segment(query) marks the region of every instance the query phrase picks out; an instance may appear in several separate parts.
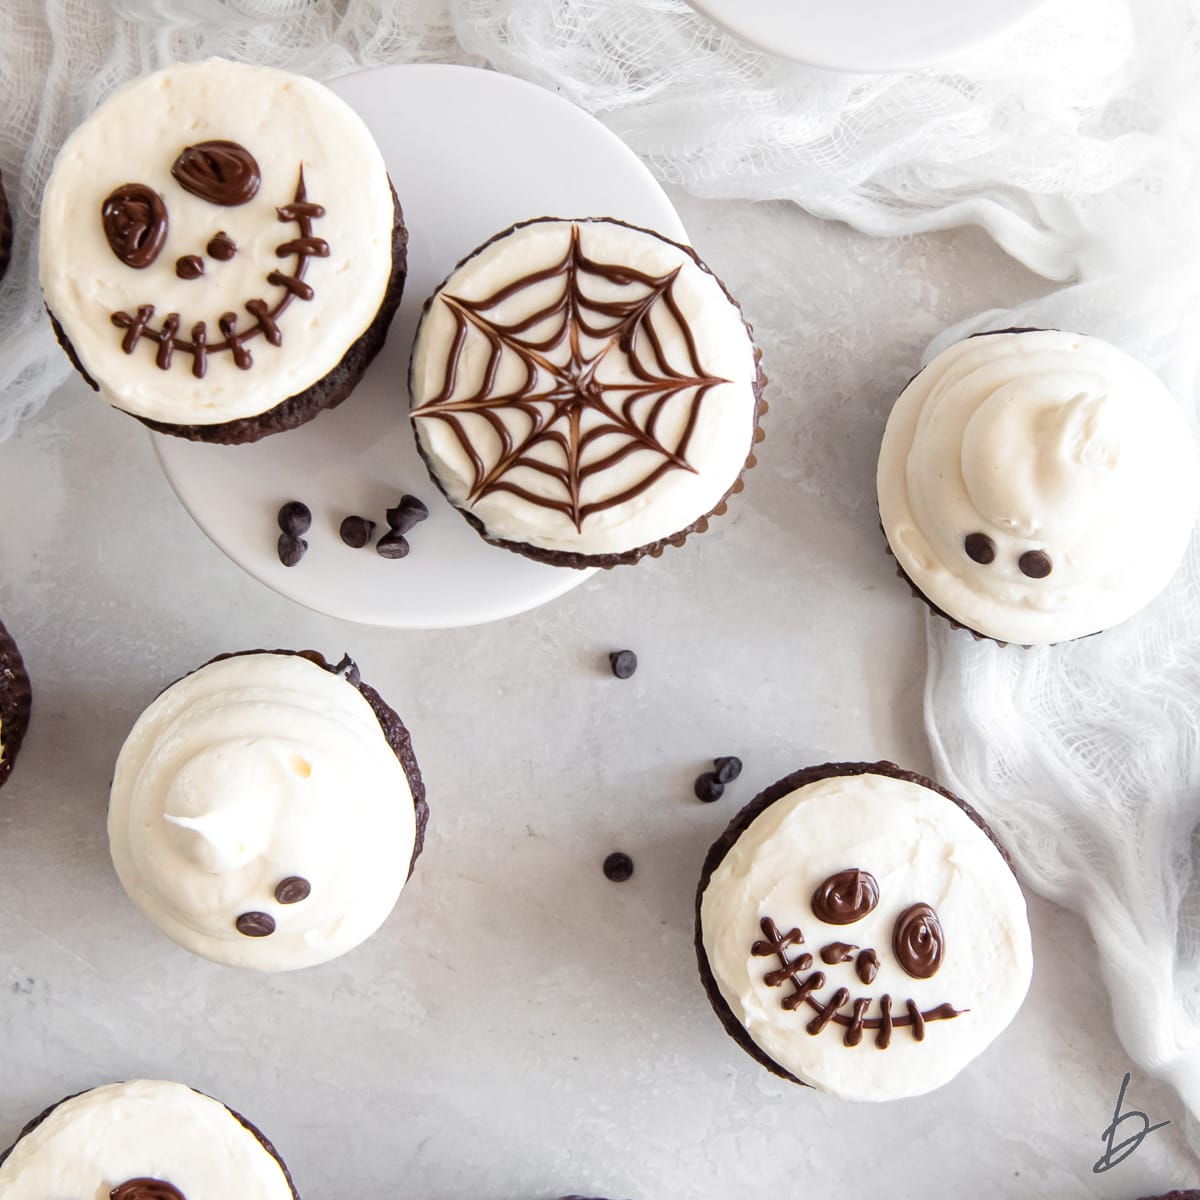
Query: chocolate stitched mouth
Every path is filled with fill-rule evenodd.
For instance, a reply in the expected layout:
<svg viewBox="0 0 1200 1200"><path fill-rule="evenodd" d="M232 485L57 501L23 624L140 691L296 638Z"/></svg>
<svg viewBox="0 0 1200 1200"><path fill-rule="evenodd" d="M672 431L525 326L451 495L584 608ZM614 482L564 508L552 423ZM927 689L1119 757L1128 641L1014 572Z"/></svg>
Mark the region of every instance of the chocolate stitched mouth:
<svg viewBox="0 0 1200 1200"><path fill-rule="evenodd" d="M208 355L230 351L238 369L249 370L254 360L243 344L261 334L273 346L281 345L283 336L276 322L295 297L307 302L313 298L313 288L304 280L309 258L329 256L329 245L324 239L313 236L312 221L325 215L324 206L307 200L302 164L292 203L276 208L279 221L296 223L300 235L275 247L277 257L296 256L296 264L291 275L275 269L267 274L266 283L284 288L282 295L271 308L260 297L246 301L244 307L255 323L244 331L238 328L239 316L232 311L224 314L216 321L224 339L208 343L206 322L200 321L192 326L190 340L176 337L180 324L180 313L168 313L159 331L147 328L156 311L153 304L139 305L134 316L121 310L110 315L113 326L126 330L121 346L126 354L132 354L142 337L157 343L155 362L159 369L169 370L175 350L192 355L192 375L199 379L206 375Z"/></svg>
<svg viewBox="0 0 1200 1200"><path fill-rule="evenodd" d="M781 1006L790 1012L806 1004L818 1014L806 1024L806 1033L815 1037L830 1023L846 1028L843 1044L850 1047L860 1045L864 1029L876 1031L875 1044L878 1049L888 1049L894 1028L909 1028L914 1041L924 1041L926 1022L950 1019L970 1010L956 1010L948 1002L924 1011L911 997L905 1001L905 1013L892 1013L892 996L885 994L879 997L880 1017L867 1017L866 1012L874 1001L873 997L854 998L850 1014L839 1011L851 1002L851 994L846 987L839 987L826 1003L812 995L826 985L826 974L818 969L801 981L800 976L811 969L813 961L811 954L803 953L792 959L787 956L789 947L804 943L803 935L797 927L783 935L770 917L764 917L759 924L765 939L754 943L750 952L756 957L777 957L782 965L762 976L768 986L778 987L789 981L794 990L782 997Z"/></svg>

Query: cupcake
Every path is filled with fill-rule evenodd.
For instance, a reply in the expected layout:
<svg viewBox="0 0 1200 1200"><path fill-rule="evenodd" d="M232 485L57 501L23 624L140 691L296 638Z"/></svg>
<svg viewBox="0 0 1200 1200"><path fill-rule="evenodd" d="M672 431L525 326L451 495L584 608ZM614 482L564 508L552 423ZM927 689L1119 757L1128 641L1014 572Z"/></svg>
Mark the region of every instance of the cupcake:
<svg viewBox="0 0 1200 1200"><path fill-rule="evenodd" d="M13 236L13 229L10 211L3 183L2 176L0 176L0 280L2 280L8 268L11 257L11 252Z"/></svg>
<svg viewBox="0 0 1200 1200"><path fill-rule="evenodd" d="M83 376L111 404L161 432L222 444L244 443L297 426L346 399L382 346L405 279L407 233L382 157L364 123L342 100L314 81L272 69L212 59L168 67L114 93L64 144L44 192L39 260L45 301L60 341Z"/></svg>
<svg viewBox="0 0 1200 1200"><path fill-rule="evenodd" d="M438 487L487 541L545 563L578 568L608 567L637 561L706 528L709 517L722 513L753 459L765 377L741 309L693 250L647 230L606 218L567 220L542 218L515 226L491 239L462 262L425 305L410 363L412 414L418 446Z"/></svg>
<svg viewBox="0 0 1200 1200"><path fill-rule="evenodd" d="M176 1082L137 1080L102 1086L62 1100L31 1120L11 1147L0 1156L0 1194L7 1200L46 1200L50 1197L109 1197L113 1200L229 1200L299 1200L287 1168L272 1143L247 1119L213 1099Z"/></svg>
<svg viewBox="0 0 1200 1200"><path fill-rule="evenodd" d="M740 812L707 854L696 899L696 949L707 997L730 1035L760 1064L782 1077L848 1100L888 1100L924 1094L948 1082L997 1037L1017 1013L1031 981L1032 954L1025 902L1006 854L972 808L932 782L887 762L827 764L793 773L765 790Z"/></svg>
<svg viewBox="0 0 1200 1200"><path fill-rule="evenodd" d="M902 391L885 426L877 473L879 514L888 545L914 592L949 620L984 638L1027 645L1056 643L1096 633L1128 619L1153 600L1171 579L1186 551L1200 502L1200 481L1195 444L1181 408L1157 377L1123 352L1097 339L1059 331L1030 329L976 335L941 352Z"/></svg>
<svg viewBox="0 0 1200 1200"><path fill-rule="evenodd" d="M220 657L167 688L140 716L119 752L111 792L108 827L113 862L124 889L149 918L182 947L216 962L266 971L281 971L315 965L345 954L370 936L388 917L420 851L427 815L422 781L405 726L347 658L334 668L317 652L253 651Z"/></svg>
<svg viewBox="0 0 1200 1200"><path fill-rule="evenodd" d="M0 788L4 785L12 771L29 723L32 699L30 682L18 647L4 625L0 622Z"/></svg>
<svg viewBox="0 0 1200 1200"><path fill-rule="evenodd" d="M1200 1200L1200 1190L1191 1189L1193 1190L1174 1190L1168 1193L1152 1197L1145 1197L1141 1200Z"/></svg>

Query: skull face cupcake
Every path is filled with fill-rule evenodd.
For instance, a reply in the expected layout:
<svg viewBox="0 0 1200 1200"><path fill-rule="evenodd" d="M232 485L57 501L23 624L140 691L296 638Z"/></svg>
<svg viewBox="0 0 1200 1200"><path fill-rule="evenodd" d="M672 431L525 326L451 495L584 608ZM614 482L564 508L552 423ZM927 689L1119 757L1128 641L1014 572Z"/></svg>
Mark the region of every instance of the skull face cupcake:
<svg viewBox="0 0 1200 1200"><path fill-rule="evenodd" d="M26 1126L16 1143L0 1156L0 1194L7 1200L45 1200L49 1196L109 1197L113 1200L224 1200L233 1195L242 1200L298 1200L289 1172L271 1142L243 1117L213 1099L175 1082L137 1080L99 1087L65 1099L39 1115Z"/></svg>
<svg viewBox="0 0 1200 1200"><path fill-rule="evenodd" d="M66 141L44 192L40 254L42 287L59 339L83 375L109 402L158 430L202 441L240 443L294 427L346 398L382 345L405 280L406 231L381 155L361 119L333 93L308 79L265 68L216 59L169 67L120 89Z"/></svg>
<svg viewBox="0 0 1200 1200"><path fill-rule="evenodd" d="M1136 614L1166 586L1186 551L1200 502L1200 477L1194 440L1178 403L1151 372L1117 348L1093 338L1051 330L1018 330L975 336L942 351L901 393L886 424L877 470L879 513L887 541L903 574L936 611L969 630L998 641L1034 645L1065 641L1102 631Z"/></svg>
<svg viewBox="0 0 1200 1200"><path fill-rule="evenodd" d="M5 784L12 772L28 726L32 701L30 682L19 649L4 625L0 622L0 787Z"/></svg>
<svg viewBox="0 0 1200 1200"><path fill-rule="evenodd" d="M218 658L167 688L141 715L119 753L111 793L108 828L114 866L126 891L150 919L181 946L217 962L270 972L311 966L344 954L370 936L389 915L421 849L427 812L421 778L404 725L347 658L334 669L316 652L256 651Z"/></svg>
<svg viewBox="0 0 1200 1200"><path fill-rule="evenodd" d="M711 1003L730 1035L767 1070L847 1100L887 1100L923 1094L945 1084L991 1043L1016 1015L1031 982L1032 952L1025 902L1005 854L972 809L930 781L889 764L842 763L797 771L766 790L738 815L707 855L697 895L696 942L700 972Z"/></svg>
<svg viewBox="0 0 1200 1200"><path fill-rule="evenodd" d="M417 444L437 485L487 541L552 565L586 568L634 562L707 527L708 518L721 512L753 458L765 378L741 310L695 252L651 232L609 219L557 220L543 217L502 232L461 263L425 306L409 371Z"/></svg>

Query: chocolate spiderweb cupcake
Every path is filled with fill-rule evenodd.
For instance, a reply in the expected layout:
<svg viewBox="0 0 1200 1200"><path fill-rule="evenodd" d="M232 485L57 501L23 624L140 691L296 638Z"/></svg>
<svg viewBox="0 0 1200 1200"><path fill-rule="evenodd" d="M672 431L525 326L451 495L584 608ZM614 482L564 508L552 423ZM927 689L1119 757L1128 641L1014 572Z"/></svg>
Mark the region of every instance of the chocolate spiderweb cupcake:
<svg viewBox="0 0 1200 1200"><path fill-rule="evenodd" d="M737 303L694 251L652 232L606 218L567 220L541 218L506 229L464 260L425 305L409 370L417 444L437 485L487 541L545 563L576 568L609 567L659 555L721 514L754 458L764 382L756 349Z"/></svg>
<svg viewBox="0 0 1200 1200"><path fill-rule="evenodd" d="M12 772L28 726L32 701L31 685L20 652L4 625L0 622L0 787L4 784Z"/></svg>

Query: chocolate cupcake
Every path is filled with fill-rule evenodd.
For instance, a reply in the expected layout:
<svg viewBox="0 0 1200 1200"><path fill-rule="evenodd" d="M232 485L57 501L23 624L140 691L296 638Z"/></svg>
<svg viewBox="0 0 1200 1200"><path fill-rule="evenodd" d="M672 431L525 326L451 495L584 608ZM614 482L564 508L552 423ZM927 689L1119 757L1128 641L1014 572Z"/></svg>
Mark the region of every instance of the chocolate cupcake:
<svg viewBox="0 0 1200 1200"><path fill-rule="evenodd" d="M2 280L8 268L11 257L13 230L11 215L3 183L2 175L0 175L0 280Z"/></svg>
<svg viewBox="0 0 1200 1200"><path fill-rule="evenodd" d="M44 298L60 341L83 376L108 402L161 432L219 444L246 443L299 425L347 398L382 345L404 287L407 233L382 157L362 119L332 92L311 80L272 69L214 59L170 67L136 81L114 94L65 142L43 198L40 258Z"/></svg>
<svg viewBox="0 0 1200 1200"><path fill-rule="evenodd" d="M878 463L877 484L880 521L901 573L934 611L979 636L1026 645L1057 643L1100 632L1136 614L1166 587L1187 549L1200 503L1200 473L1193 437L1177 401L1148 369L1113 346L1094 338L1059 331L1025 329L978 335L943 350L902 391L887 422Z"/></svg>
<svg viewBox="0 0 1200 1200"><path fill-rule="evenodd" d="M390 913L421 849L427 816L422 780L404 724L346 657L334 668L316 651L252 651L219 657L167 688L142 714L120 750L112 786L107 830L115 869L128 894L161 930L185 948L217 962L269 972L316 965L344 954L373 934Z"/></svg>
<svg viewBox="0 0 1200 1200"><path fill-rule="evenodd" d="M987 1047L1015 1016L1031 983L1032 951L1025 902L1006 854L971 807L927 779L885 763L830 763L793 773L764 791L738 814L707 854L696 898L696 944L700 973L711 1004L729 1034L762 1066L781 1077L851 1100L887 1100L923 1094L945 1084Z"/></svg>
<svg viewBox="0 0 1200 1200"><path fill-rule="evenodd" d="M4 625L0 622L0 788L5 783L12 772L29 723L32 699L30 682L18 647Z"/></svg>
<svg viewBox="0 0 1200 1200"><path fill-rule="evenodd" d="M287 1169L273 1144L247 1119L213 1099L176 1082L136 1080L99 1087L64 1099L35 1117L0 1157L0 1194L7 1200L45 1200L52 1196L111 1196L111 1200L225 1200L232 1195L247 1200L300 1200Z"/></svg>
<svg viewBox="0 0 1200 1200"><path fill-rule="evenodd" d="M1194 1189L1188 1190L1174 1190L1168 1193L1152 1197L1144 1197L1140 1200L1200 1200L1200 1190Z"/></svg>
<svg viewBox="0 0 1200 1200"><path fill-rule="evenodd" d="M541 218L514 226L486 243L461 262L425 306L411 360L410 383L416 440L436 484L487 541L544 563L577 568L608 567L637 561L706 528L753 464L764 382L755 345L737 304L693 250L650 231L607 218L567 220Z"/></svg>

